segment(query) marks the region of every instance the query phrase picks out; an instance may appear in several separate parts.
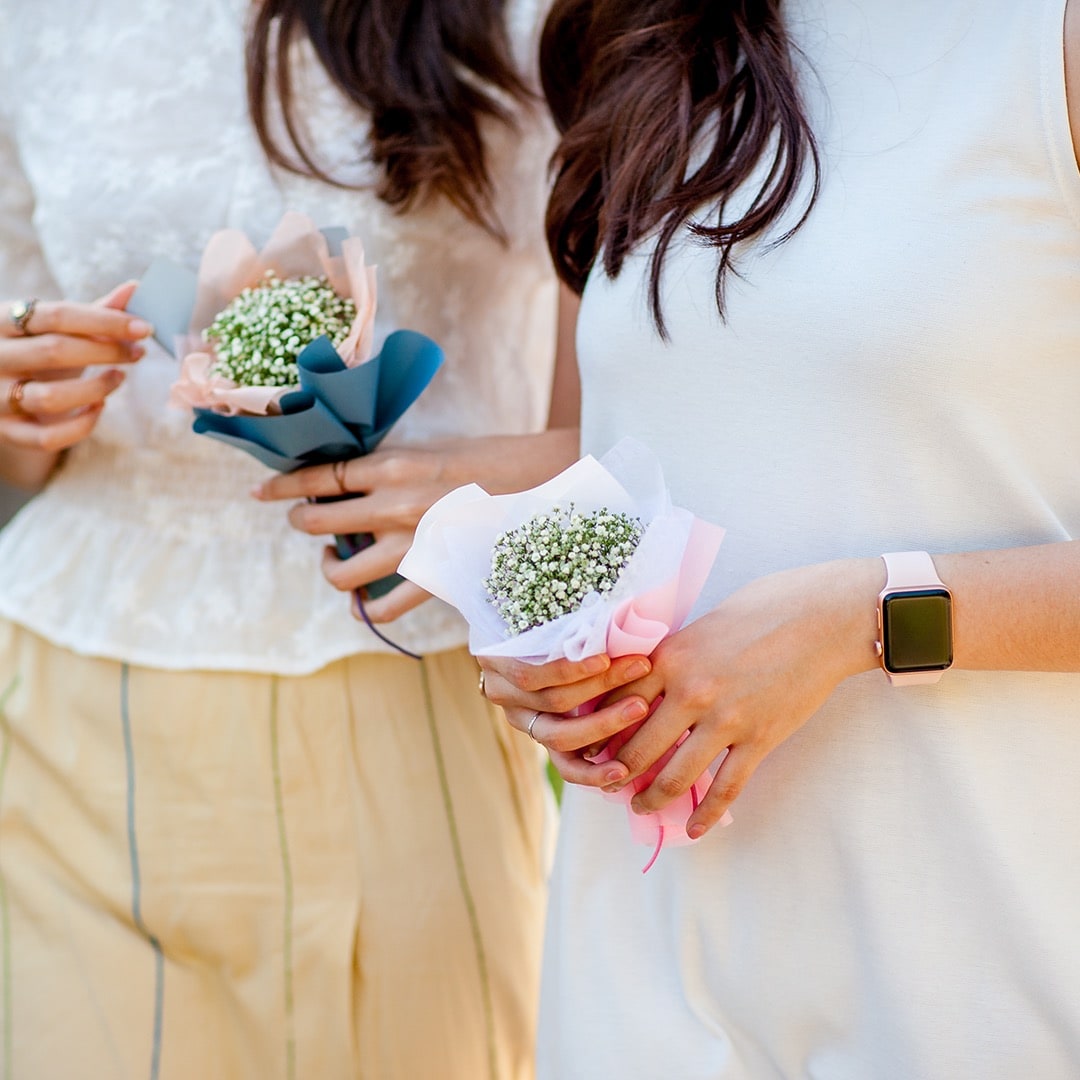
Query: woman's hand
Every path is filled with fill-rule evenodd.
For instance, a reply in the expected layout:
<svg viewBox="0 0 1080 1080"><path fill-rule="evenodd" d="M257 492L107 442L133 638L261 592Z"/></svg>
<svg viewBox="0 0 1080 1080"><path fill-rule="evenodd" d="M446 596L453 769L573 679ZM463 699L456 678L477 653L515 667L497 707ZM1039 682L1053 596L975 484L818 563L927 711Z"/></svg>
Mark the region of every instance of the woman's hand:
<svg viewBox="0 0 1080 1080"><path fill-rule="evenodd" d="M566 782L598 788L623 783L631 775L625 764L617 760L598 763L591 761L612 737L644 719L649 710L649 701L626 686L647 677L652 669L649 658L631 655L613 659L600 654L580 661L561 659L537 666L520 660L488 657L478 658L483 674L482 690L492 702L503 707L512 726L527 733L546 748L557 771ZM583 716L564 716L600 698L601 705Z"/></svg>
<svg viewBox="0 0 1080 1080"><path fill-rule="evenodd" d="M270 478L252 493L261 500L335 498L337 502L301 502L290 509L289 520L296 529L314 535L373 534L375 543L348 559L340 560L332 547L324 554L323 573L334 587L350 593L394 572L411 545L417 522L434 502L455 488L474 481L493 494L532 487L567 467L577 456L577 430L568 428L527 436L499 436L453 439L416 446L380 450L346 462L314 467ZM367 615L374 622L390 622L430 597L412 582L404 582L382 597L364 602Z"/></svg>
<svg viewBox="0 0 1080 1080"><path fill-rule="evenodd" d="M687 822L687 835L697 839L720 820L766 755L803 725L821 706L844 678L877 665L875 599L885 580L880 559L836 561L770 575L741 588L706 615L661 643L653 653L651 673L615 692L608 701L615 703L625 695L660 705L618 750L615 759L627 767L627 778L607 787L614 791L647 772L689 729L689 735L648 786L634 796L630 806L640 814L658 810L686 791L720 754L728 750L703 801Z"/></svg>
<svg viewBox="0 0 1080 1080"><path fill-rule="evenodd" d="M146 351L139 342L153 331L148 324L122 311L136 287L129 282L94 304L38 301L20 325L11 317L0 318L0 442L16 450L55 455L87 437L94 428L106 399L125 379L121 368L139 359ZM0 305L1 312L15 311L16 304ZM85 372L87 367L105 368L90 375Z"/></svg>

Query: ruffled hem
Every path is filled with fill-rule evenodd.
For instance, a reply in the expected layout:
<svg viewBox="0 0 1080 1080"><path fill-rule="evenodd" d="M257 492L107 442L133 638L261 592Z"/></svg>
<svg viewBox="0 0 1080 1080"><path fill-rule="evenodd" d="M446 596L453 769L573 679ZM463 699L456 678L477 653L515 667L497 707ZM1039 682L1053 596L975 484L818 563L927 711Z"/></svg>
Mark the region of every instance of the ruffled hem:
<svg viewBox="0 0 1080 1080"><path fill-rule="evenodd" d="M258 504L242 493L218 506L213 498L199 508L197 520L176 510L186 499L158 492L159 510L144 505L141 517L131 498L121 498L114 514L105 509L121 495L115 476L99 482L91 497L84 484L57 482L21 510L0 535L0 615L73 652L168 670L234 670L292 675L307 674L352 653L394 651L349 613L349 598L331 587L320 574L323 539L306 536L288 527L283 506ZM455 611L438 601L431 601L382 630L397 644L419 654L455 649L467 641L467 628ZM174 501L173 517L166 522L160 511Z"/></svg>

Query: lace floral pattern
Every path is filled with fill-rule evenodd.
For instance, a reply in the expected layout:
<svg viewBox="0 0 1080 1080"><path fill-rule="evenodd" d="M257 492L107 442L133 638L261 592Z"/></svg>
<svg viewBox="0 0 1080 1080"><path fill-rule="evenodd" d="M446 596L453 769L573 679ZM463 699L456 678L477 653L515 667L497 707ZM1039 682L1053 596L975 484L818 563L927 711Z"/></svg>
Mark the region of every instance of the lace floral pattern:
<svg viewBox="0 0 1080 1080"><path fill-rule="evenodd" d="M368 261L378 266L380 307L376 343L397 325L421 330L442 343L448 359L435 381L391 436L390 442L455 434L527 431L542 425L552 352L555 290L541 233L547 168L554 135L538 112L523 111L517 132L492 126L491 143L498 213L513 242L505 250L445 205L429 205L404 217L392 213L369 191L342 190L270 169L248 124L243 83L243 0L148 1L136 11L113 0L95 4L91 20L75 0L0 1L0 297L32 295L91 299L140 274L156 255L194 266L210 233L229 225L264 239L286 208L303 210L321 224L341 224L364 239ZM346 600L323 581L318 565L323 542L290 530L282 506L263 506L247 496L262 468L235 450L191 434L189 417L164 405L176 361L158 349L143 359L111 400L93 437L71 454L53 482L0 535L0 612L75 650L161 666L307 672L350 652L384 647L349 616ZM362 181L365 117L344 106L316 63L304 54L297 56L305 122L327 166ZM467 635L456 614L433 601L394 626L401 643L425 652L461 644ZM510 3L509 24L520 58L531 57L543 12L536 0Z"/></svg>

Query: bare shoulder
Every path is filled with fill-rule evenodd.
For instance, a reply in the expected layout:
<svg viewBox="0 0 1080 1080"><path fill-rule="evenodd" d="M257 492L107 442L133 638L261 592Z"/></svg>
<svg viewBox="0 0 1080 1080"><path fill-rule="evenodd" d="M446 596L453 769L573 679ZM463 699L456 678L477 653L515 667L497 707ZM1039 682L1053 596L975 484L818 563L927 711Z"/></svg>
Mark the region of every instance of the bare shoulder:
<svg viewBox="0 0 1080 1080"><path fill-rule="evenodd" d="M1080 162L1080 0L1068 0L1065 13L1064 28L1065 75L1068 106L1073 143L1078 162Z"/></svg>

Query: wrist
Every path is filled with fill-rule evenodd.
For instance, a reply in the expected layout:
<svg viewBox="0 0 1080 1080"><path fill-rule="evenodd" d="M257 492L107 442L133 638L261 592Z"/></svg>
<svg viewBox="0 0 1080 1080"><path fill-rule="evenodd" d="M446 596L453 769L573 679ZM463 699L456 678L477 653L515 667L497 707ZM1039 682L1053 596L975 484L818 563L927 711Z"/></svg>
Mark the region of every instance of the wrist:
<svg viewBox="0 0 1080 1080"><path fill-rule="evenodd" d="M877 600L886 579L885 569L880 557L843 559L826 565L834 570L837 604L834 615L838 640L838 660L843 678L880 668L880 661L876 648L878 638L877 623Z"/></svg>

